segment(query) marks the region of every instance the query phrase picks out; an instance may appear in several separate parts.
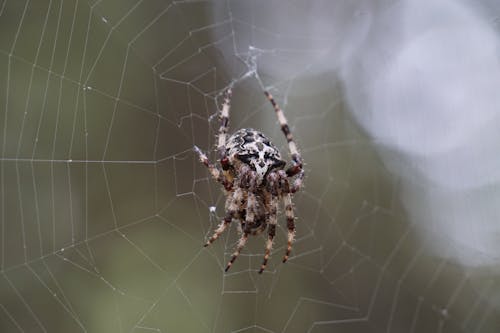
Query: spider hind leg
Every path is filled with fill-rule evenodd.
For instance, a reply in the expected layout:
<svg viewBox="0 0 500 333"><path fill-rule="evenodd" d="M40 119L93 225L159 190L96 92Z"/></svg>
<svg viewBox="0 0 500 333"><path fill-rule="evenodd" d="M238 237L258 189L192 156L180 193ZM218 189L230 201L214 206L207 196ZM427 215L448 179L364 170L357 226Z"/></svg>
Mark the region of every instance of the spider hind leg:
<svg viewBox="0 0 500 333"><path fill-rule="evenodd" d="M272 248L276 230L277 221L278 199L275 197L273 197L270 204L271 208L269 219L268 238L266 242L266 246L265 253L261 267L258 273L262 274L266 267Z"/></svg>
<svg viewBox="0 0 500 333"><path fill-rule="evenodd" d="M246 215L244 223L245 223L245 228L243 229L243 233L240 238L237 245L236 249L226 267L225 272L227 272L238 257L246 244L249 234L251 234L251 228L254 224L255 218L255 213L254 209L256 205L256 200L255 195L252 191L253 187L248 194L247 200Z"/></svg>
<svg viewBox="0 0 500 333"><path fill-rule="evenodd" d="M245 246L248 239L249 232L244 232L240 238L236 249L227 265L225 269L225 272L228 272L234 262L238 257L244 247Z"/></svg>

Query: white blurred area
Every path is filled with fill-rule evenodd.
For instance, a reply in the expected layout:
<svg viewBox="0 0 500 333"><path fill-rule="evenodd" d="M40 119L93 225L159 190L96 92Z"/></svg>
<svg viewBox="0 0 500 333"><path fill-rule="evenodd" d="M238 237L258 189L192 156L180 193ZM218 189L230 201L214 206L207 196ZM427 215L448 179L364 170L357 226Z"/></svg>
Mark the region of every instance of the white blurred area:
<svg viewBox="0 0 500 333"><path fill-rule="evenodd" d="M402 200L412 219L425 232L443 236L451 242L431 243L438 255L453 257L470 266L498 264L500 257L500 53L497 33L490 21L480 15L479 8L469 8L457 1L414 1L402 2L374 14L371 25L363 41L342 66L341 71L349 103L357 119L379 145L386 165L403 179Z"/></svg>
<svg viewBox="0 0 500 333"><path fill-rule="evenodd" d="M419 0L387 1L357 0L353 1L271 1L259 7L253 1L250 9L241 1L228 2L229 7L214 9L215 17L229 8L234 22L236 49L247 43L260 49L273 51L268 59L264 51L258 63L259 75L268 75L279 80L301 75L297 69L310 68L305 75L336 73L341 77L350 109L359 123L373 139L387 167L402 180L401 199L413 223L421 230L422 236L436 236L447 241L429 243L435 250L436 255L458 260L468 266L493 266L500 263L500 51L493 18L499 16L491 12L491 1L473 2L445 0ZM227 57L235 54L235 49L225 49ZM290 43L289 36L305 36ZM239 28L248 34L239 34Z"/></svg>
<svg viewBox="0 0 500 333"><path fill-rule="evenodd" d="M452 243L432 243L438 255L454 257L469 266L498 264L500 249L500 72L498 37L491 24L476 11L456 1L418 1L402 2L373 16L372 25L360 46L342 66L341 70L350 106L360 123L382 148L382 156L388 167L403 178L402 199L413 221L425 231L443 236Z"/></svg>

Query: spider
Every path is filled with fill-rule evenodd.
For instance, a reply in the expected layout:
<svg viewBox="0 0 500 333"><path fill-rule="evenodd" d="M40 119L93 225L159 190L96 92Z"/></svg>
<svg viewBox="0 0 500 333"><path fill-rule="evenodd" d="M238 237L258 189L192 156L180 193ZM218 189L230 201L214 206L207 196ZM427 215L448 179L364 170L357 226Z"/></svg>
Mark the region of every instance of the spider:
<svg viewBox="0 0 500 333"><path fill-rule="evenodd" d="M268 228L268 236L265 248L265 253L259 274L265 270L271 251L276 231L279 202L283 201L287 223L287 247L283 260L283 264L287 261L290 255L295 234L295 219L292 199L292 195L300 189L304 176L303 163L284 114L269 92L263 92L273 106L283 133L287 141L292 160L290 166L285 169L286 163L282 158L278 149L265 135L255 129L247 128L238 130L227 139L227 135L229 128L229 113L232 90L228 89L225 93L224 101L220 115L220 127L218 133L217 151L220 159L220 169L209 161L205 153L195 146L194 149L197 153L201 162L207 167L212 177L224 186L226 198L225 207L225 216L204 246L209 246L222 234L233 220L238 220L240 237L235 250L225 269L226 273L233 264L246 244L249 235L258 235Z"/></svg>

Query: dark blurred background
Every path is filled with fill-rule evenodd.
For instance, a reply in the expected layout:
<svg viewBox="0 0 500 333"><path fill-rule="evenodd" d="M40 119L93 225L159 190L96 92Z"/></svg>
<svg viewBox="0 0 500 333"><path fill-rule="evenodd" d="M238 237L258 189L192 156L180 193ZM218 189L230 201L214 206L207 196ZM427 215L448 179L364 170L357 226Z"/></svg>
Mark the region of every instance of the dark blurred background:
<svg viewBox="0 0 500 333"><path fill-rule="evenodd" d="M447 253L467 251L431 228L426 235L419 231L401 200L401 177L387 169L380 153L392 150L377 143L351 116L343 85L334 67L325 69L324 59L341 38L332 38L327 27L319 27L320 35L301 26L318 22L306 2L264 1L34 1L0 0L0 209L0 332L499 332L500 324L496 290L499 286L498 264L470 268ZM290 262L281 264L287 232L282 218L270 265L263 275L257 274L264 251L265 237L253 237L227 275L223 270L238 237L234 227L208 249L202 246L224 214L224 195L191 150L196 144L216 160L214 151L222 93L232 84L231 130L254 126L270 136L287 158L286 144L262 89L269 89L283 108L303 156L307 173L304 190L296 195L297 239ZM347 30L356 25L349 19L366 15L352 3L331 14ZM258 15L264 10L273 18L298 12L303 20L285 35L279 22ZM443 255L437 255L431 244L439 244Z"/></svg>

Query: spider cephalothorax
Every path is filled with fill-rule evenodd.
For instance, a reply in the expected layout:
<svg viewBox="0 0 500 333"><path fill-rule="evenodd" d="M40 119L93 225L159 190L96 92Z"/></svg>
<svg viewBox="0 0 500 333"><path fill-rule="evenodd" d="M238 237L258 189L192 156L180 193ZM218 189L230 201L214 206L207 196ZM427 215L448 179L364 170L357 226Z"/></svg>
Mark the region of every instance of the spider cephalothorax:
<svg viewBox="0 0 500 333"><path fill-rule="evenodd" d="M288 230L287 247L283 262L287 261L290 254L295 233L295 220L291 196L301 187L304 174L302 167L302 160L294 142L288 125L282 111L269 93L265 94L274 107L282 130L287 140L293 163L285 170L286 162L282 159L279 151L264 134L253 129L240 129L226 140L228 131L231 90L226 91L225 99L221 112L221 124L218 137L218 152L220 156L221 170L212 164L201 150L195 147L202 163L207 166L212 176L224 186L226 193L226 215L205 246L209 245L219 237L233 220L240 220L239 230L241 235L236 249L226 268L226 272L236 259L245 245L249 235L258 235L268 227L268 238L264 258L259 273L263 272L267 264L276 231L278 207L281 199L284 204Z"/></svg>

